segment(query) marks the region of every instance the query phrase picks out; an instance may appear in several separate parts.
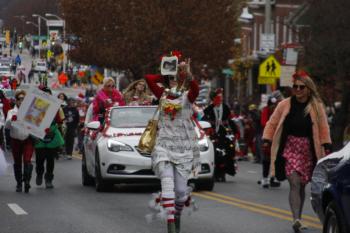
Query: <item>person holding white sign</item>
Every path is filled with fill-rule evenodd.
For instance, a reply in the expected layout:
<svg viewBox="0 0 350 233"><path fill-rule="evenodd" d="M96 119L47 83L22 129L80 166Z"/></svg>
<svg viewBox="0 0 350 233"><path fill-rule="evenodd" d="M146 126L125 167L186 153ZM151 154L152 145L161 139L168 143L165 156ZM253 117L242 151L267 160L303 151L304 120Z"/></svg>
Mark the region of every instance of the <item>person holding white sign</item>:
<svg viewBox="0 0 350 233"><path fill-rule="evenodd" d="M15 95L16 103L15 107L11 110L8 113L5 125L5 128L9 129L10 131L11 144L14 163L13 165L15 178L17 182L16 192L22 192L22 181L24 181L25 187L25 192L28 193L30 188L30 182L32 174L33 166L31 162L32 155L34 150L33 141L28 132L23 128L16 127L14 123L17 119L18 110L26 94L22 89L21 91L17 91ZM22 169L22 159L23 161L23 172Z"/></svg>
<svg viewBox="0 0 350 233"><path fill-rule="evenodd" d="M62 124L63 119L61 119L60 114L61 108L56 114L56 115L49 128L45 130L46 134L44 138L39 140L35 143L36 159L36 171L37 175L36 179L36 183L38 186L42 185L44 172L45 172L45 185L48 190L54 188L52 181L54 177L54 171L55 159L58 155L58 151L60 147L64 145L64 140L58 128L58 124ZM41 90L51 95L52 93L50 89L44 86ZM46 172L45 169L45 160L46 162Z"/></svg>

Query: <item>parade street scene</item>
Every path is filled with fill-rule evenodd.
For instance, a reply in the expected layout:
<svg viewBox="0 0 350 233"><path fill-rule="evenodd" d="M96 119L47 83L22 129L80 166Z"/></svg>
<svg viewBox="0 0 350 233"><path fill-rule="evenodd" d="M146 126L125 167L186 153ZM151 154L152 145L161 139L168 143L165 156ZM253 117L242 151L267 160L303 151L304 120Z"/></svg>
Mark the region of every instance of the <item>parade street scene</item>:
<svg viewBox="0 0 350 233"><path fill-rule="evenodd" d="M350 33L349 0L102 0L0 0L0 233L350 233Z"/></svg>

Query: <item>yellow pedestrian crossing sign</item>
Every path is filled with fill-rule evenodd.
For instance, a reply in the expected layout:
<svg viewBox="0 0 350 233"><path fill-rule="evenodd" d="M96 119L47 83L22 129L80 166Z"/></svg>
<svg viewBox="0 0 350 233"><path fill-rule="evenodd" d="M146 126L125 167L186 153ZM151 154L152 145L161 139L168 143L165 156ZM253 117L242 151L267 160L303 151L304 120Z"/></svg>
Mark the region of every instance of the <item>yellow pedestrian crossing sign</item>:
<svg viewBox="0 0 350 233"><path fill-rule="evenodd" d="M97 71L95 73L91 78L91 82L96 85L98 86L99 85L103 83L104 76L100 73Z"/></svg>
<svg viewBox="0 0 350 233"><path fill-rule="evenodd" d="M273 55L270 55L266 60L261 63L259 67L259 71L258 84L274 84L276 79L280 78L281 74L281 68L280 64Z"/></svg>

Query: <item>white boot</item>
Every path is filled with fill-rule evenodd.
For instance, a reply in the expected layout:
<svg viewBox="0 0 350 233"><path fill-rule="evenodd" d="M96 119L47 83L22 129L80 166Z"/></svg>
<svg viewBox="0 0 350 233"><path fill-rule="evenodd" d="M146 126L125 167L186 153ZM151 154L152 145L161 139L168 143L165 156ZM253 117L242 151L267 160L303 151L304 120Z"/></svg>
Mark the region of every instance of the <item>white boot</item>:
<svg viewBox="0 0 350 233"><path fill-rule="evenodd" d="M267 178L263 178L261 184L263 188L269 188L269 179Z"/></svg>

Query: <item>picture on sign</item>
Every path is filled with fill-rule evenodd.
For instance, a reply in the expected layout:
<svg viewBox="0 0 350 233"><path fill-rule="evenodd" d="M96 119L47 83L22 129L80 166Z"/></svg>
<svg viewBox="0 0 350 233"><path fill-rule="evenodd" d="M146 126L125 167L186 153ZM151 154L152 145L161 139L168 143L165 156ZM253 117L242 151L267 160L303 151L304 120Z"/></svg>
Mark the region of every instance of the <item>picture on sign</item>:
<svg viewBox="0 0 350 233"><path fill-rule="evenodd" d="M268 76L276 76L276 63L272 60L273 61L268 62L270 61L266 62L265 67L265 74L263 75Z"/></svg>
<svg viewBox="0 0 350 233"><path fill-rule="evenodd" d="M44 119L46 112L47 111L49 106L49 102L39 97L34 97L25 115L24 121L37 127L41 124L43 119Z"/></svg>
<svg viewBox="0 0 350 233"><path fill-rule="evenodd" d="M45 129L49 128L61 104L59 99L40 90L36 88L30 88L27 93L18 111L17 117L17 121L13 122L16 127L25 129L30 134L43 140L46 134Z"/></svg>
<svg viewBox="0 0 350 233"><path fill-rule="evenodd" d="M164 75L176 75L177 73L178 57L176 56L172 56L170 57L163 57L161 63L161 74Z"/></svg>

